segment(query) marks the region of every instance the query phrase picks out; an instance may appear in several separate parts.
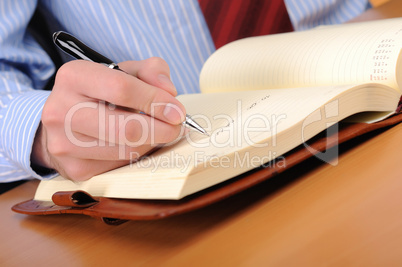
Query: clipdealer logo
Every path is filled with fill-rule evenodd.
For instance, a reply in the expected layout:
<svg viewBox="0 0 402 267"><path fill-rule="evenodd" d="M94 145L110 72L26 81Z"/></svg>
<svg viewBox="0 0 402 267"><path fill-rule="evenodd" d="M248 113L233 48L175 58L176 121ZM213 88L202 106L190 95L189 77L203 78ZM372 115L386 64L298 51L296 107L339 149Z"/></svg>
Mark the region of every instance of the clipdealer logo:
<svg viewBox="0 0 402 267"><path fill-rule="evenodd" d="M156 159L142 155L137 152L127 151L127 147L137 147L145 145L155 148L161 145L155 142L155 130L154 118L145 119L146 114L134 113L130 115L107 115L109 110L116 109L114 105L99 101L99 103L93 102L84 102L71 107L65 118L65 132L70 142L77 146L87 148L98 146L118 146L119 152L119 159L129 160L131 164L142 164L142 166L150 165L153 169L171 166L172 162L182 170L186 169L190 166L208 162L212 166L226 168L230 166L243 166L247 168L257 167L266 164L274 159L281 157L277 162L285 165L285 159L269 150L266 155L255 157L248 153L244 154L236 152L233 159L223 156L212 156L202 152L195 151L193 156L184 156L176 154L173 150L168 156ZM164 146L170 146L184 139L191 147L203 149L211 147L215 148L234 147L243 147L243 141L248 146L255 148L268 147L268 143L258 143L258 133L269 133L271 137L269 144L271 148L277 146L278 125L287 118L287 114L271 114L267 116L263 114L252 114L248 116L242 116L243 109L241 101L237 101L237 114L231 116L227 114L215 114L212 119L201 114L196 114L192 117L198 121L203 122L204 128L210 133L210 137L198 139L189 134L180 136ZM338 165L338 127L336 123L339 115L339 105L338 100L334 100L323 107L313 112L303 120L301 132L302 144L314 156L331 165ZM87 108L98 110L99 130L99 140L85 141L79 140L74 134L71 126L72 118L77 111ZM308 145L307 140L312 137L310 127L317 123L325 123L326 133L326 148L332 147L322 152ZM129 141L125 134L126 125L133 122L138 126L137 140ZM221 126L215 129L211 126L219 120ZM119 129L119 135L115 134L117 125Z"/></svg>

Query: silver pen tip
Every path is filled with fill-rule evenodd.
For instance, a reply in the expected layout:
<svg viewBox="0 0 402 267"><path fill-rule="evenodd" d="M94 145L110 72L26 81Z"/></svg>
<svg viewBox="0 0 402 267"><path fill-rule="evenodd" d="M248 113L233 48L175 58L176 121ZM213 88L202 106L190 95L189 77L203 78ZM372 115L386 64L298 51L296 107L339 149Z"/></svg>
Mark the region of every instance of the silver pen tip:
<svg viewBox="0 0 402 267"><path fill-rule="evenodd" d="M203 128L197 123L188 115L186 115L186 118L182 125L184 125L189 128L198 131L198 132L203 134L209 136L209 135L204 128Z"/></svg>

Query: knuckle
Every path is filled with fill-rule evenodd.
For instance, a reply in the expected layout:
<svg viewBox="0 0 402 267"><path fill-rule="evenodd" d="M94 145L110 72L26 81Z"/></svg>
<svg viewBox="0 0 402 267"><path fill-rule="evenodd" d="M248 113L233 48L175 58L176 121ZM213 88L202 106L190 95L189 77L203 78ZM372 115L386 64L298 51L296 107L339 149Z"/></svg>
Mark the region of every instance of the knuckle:
<svg viewBox="0 0 402 267"><path fill-rule="evenodd" d="M51 155L54 157L58 157L63 156L67 154L69 150L66 145L62 142L58 141L56 138L52 138L48 140L47 148L50 155Z"/></svg>
<svg viewBox="0 0 402 267"><path fill-rule="evenodd" d="M158 107L159 103L158 102L158 94L155 90L154 92L150 92L148 93L148 97L143 99L140 104L141 104L141 110L146 113L152 115L154 115L157 107Z"/></svg>
<svg viewBox="0 0 402 267"><path fill-rule="evenodd" d="M150 76L156 72L159 73L165 73L167 76L170 72L169 66L166 61L159 57L150 57L152 58L145 59L142 63L142 68L138 70L138 74L137 72L138 77L144 77L149 79Z"/></svg>
<svg viewBox="0 0 402 267"><path fill-rule="evenodd" d="M58 130L56 130L56 132L52 130L53 131L48 131L47 136L47 147L48 153L54 157L60 157L67 156L71 155L73 151L77 149L77 146L72 143L70 139L63 134L60 134Z"/></svg>
<svg viewBox="0 0 402 267"><path fill-rule="evenodd" d="M78 161L73 161L75 162L70 162L70 163L67 169L64 170L68 178L75 181L84 181L89 179L90 177L91 179L91 174L88 172L83 163Z"/></svg>
<svg viewBox="0 0 402 267"><path fill-rule="evenodd" d="M112 75L107 81L107 83L106 87L108 87L107 90L110 90L110 88L114 88L111 91L114 93L110 95L112 103L113 101L114 103L112 104L119 103L120 105L124 105L127 104L129 99L128 99L127 95L128 95L127 91L130 88L129 83L126 79L122 79L120 76L116 75Z"/></svg>
<svg viewBox="0 0 402 267"><path fill-rule="evenodd" d="M59 108L58 110L57 106L49 103L46 103L43 108L41 117L42 123L46 126L48 126L58 124L60 123Z"/></svg>
<svg viewBox="0 0 402 267"><path fill-rule="evenodd" d="M55 84L58 83L63 83L68 82L73 78L75 71L75 66L76 62L75 61L71 61L62 65L58 70L56 74L55 80Z"/></svg>
<svg viewBox="0 0 402 267"><path fill-rule="evenodd" d="M45 105L43 108L42 112L42 116L41 118L43 125L48 126L54 124L56 121L57 123L57 116L55 116L56 112L55 113L55 108L51 105Z"/></svg>
<svg viewBox="0 0 402 267"><path fill-rule="evenodd" d="M158 67L158 68L162 66L163 67L168 67L168 66L167 62L163 59L159 57L152 57L145 60L145 66L143 67L153 68Z"/></svg>

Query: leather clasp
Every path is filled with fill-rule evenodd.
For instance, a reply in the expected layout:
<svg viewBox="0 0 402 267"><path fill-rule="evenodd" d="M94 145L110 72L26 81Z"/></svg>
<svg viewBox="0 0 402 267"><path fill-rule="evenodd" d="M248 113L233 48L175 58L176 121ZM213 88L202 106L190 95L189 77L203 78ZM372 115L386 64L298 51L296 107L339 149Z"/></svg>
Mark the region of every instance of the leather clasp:
<svg viewBox="0 0 402 267"><path fill-rule="evenodd" d="M80 191L60 191L53 194L52 199L55 205L62 206L75 207L79 207L83 208L91 206L99 202L93 197L91 195L84 191L78 190Z"/></svg>

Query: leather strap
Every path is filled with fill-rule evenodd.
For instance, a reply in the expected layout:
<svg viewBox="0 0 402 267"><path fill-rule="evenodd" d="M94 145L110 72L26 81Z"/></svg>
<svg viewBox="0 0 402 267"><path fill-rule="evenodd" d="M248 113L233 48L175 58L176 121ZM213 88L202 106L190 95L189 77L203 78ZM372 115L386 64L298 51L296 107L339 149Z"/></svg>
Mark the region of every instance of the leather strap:
<svg viewBox="0 0 402 267"><path fill-rule="evenodd" d="M309 150L303 144L284 155L286 162L286 166L279 164L273 164L266 167L261 167L217 185L179 200L141 200L133 199L95 198L81 191L67 192L59 192L55 194L54 203L34 200L30 200L14 205L11 210L20 213L34 215L63 214L81 214L90 216L101 219L104 223L115 225L119 224L127 220L150 220L159 219L183 213L206 206L236 194L262 182L300 163L313 156L312 151L317 152L328 151L331 147L336 146L349 140L375 130L392 126L402 122L402 112L383 121L371 124L362 123L344 124L339 127L339 132L335 133L335 136L318 136L309 142ZM335 138L336 142L332 142Z"/></svg>
<svg viewBox="0 0 402 267"><path fill-rule="evenodd" d="M53 193L52 200L55 205L61 206L74 207L87 208L99 202L89 194L84 191L61 191L54 194Z"/></svg>

